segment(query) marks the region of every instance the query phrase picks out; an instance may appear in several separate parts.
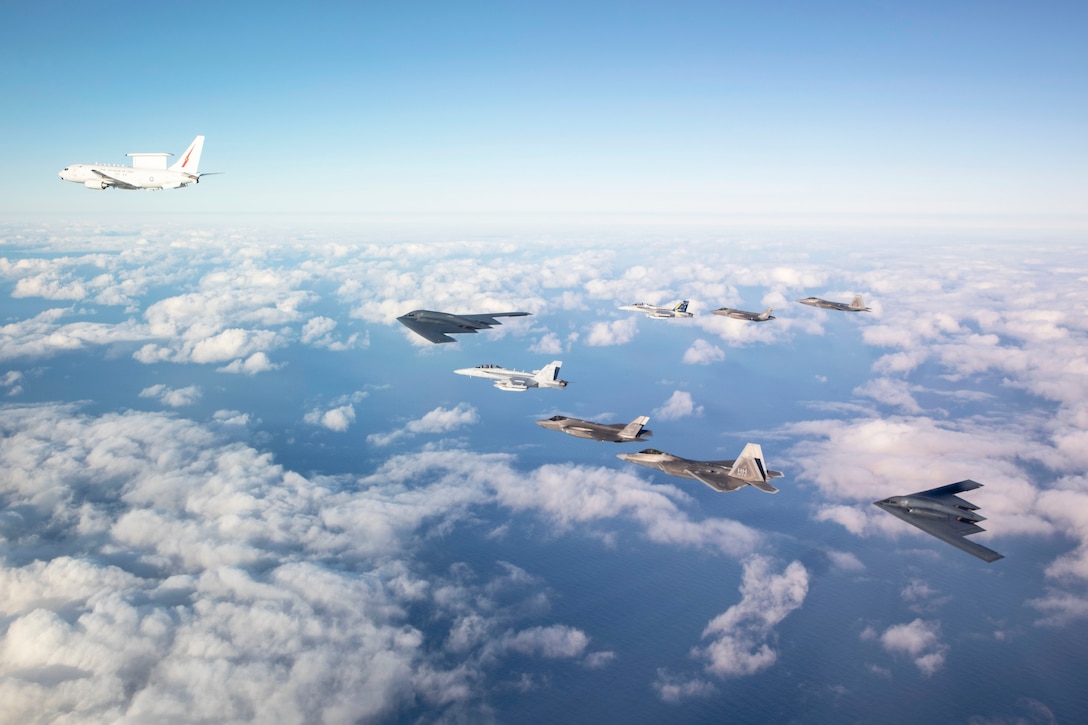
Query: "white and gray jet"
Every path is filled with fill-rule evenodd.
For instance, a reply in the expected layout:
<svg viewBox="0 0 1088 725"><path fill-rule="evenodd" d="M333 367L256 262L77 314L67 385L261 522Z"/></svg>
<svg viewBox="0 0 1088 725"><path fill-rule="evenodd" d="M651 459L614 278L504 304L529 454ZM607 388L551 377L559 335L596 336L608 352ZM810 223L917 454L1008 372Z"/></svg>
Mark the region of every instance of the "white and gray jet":
<svg viewBox="0 0 1088 725"><path fill-rule="evenodd" d="M652 436L652 431L643 427L650 419L646 416L640 416L636 418L629 424L604 424L560 415L556 415L548 419L535 421L539 426L552 430L560 431L572 436L605 442L614 442L619 443L637 441L641 441Z"/></svg>
<svg viewBox="0 0 1088 725"><path fill-rule="evenodd" d="M905 495L891 497L874 503L879 508L964 551L988 562L992 562L1001 559L1003 555L963 537L984 531L977 523L986 519L977 513L978 507L954 495L979 488L983 485L968 479L934 489Z"/></svg>
<svg viewBox="0 0 1088 725"><path fill-rule="evenodd" d="M857 312L868 311L872 310L864 304L862 296L857 293L849 304L845 303L824 300L816 297L810 297L796 301L814 307L832 310Z"/></svg>
<svg viewBox="0 0 1088 725"><path fill-rule="evenodd" d="M495 318L527 316L531 313L520 311L483 314L467 314L461 315L433 310L415 310L397 318L397 320L416 333L433 343L447 343L456 341L449 334L474 333L502 324Z"/></svg>
<svg viewBox="0 0 1088 725"><path fill-rule="evenodd" d="M536 371L528 372L507 369L497 365L482 365L471 368L458 369L453 372L461 375L484 378L492 380L495 387L505 391L523 391L533 388L548 388L563 389L568 385L567 381L558 379L559 372L562 362L557 360Z"/></svg>
<svg viewBox="0 0 1088 725"><path fill-rule="evenodd" d="M642 302L619 306L618 309L629 311L641 312L648 317L657 319L678 318L688 318L693 317L693 313L687 312L689 301L684 300L671 307L657 306Z"/></svg>
<svg viewBox="0 0 1088 725"><path fill-rule="evenodd" d="M736 460L703 461L690 460L654 449L648 449L632 454L616 454L619 458L633 463L660 470L669 475L695 479L720 492L731 492L748 485L755 487L767 493L777 493L778 489L771 485L768 480L784 476L781 472L767 469L764 460L761 445L749 442Z"/></svg>
<svg viewBox="0 0 1088 725"><path fill-rule="evenodd" d="M774 308L768 308L761 313L757 313L733 308L723 307L713 311L713 314L746 321L761 322L776 319L772 314Z"/></svg>
<svg viewBox="0 0 1088 725"><path fill-rule="evenodd" d="M181 188L198 182L202 176L221 172L198 173L198 168L205 137L201 135L195 138L178 161L169 167L165 164L167 157L174 155L166 152L142 153L127 153L132 159L132 166L104 164L73 164L59 172L60 178L66 181L83 184L87 188L98 190L113 188L129 190L155 190Z"/></svg>

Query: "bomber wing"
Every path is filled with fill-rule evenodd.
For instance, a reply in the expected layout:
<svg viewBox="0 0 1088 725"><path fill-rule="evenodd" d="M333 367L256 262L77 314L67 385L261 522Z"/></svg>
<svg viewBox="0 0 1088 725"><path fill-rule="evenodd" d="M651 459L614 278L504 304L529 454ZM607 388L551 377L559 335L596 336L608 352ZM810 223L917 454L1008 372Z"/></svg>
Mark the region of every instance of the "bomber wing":
<svg viewBox="0 0 1088 725"><path fill-rule="evenodd" d="M416 333L433 343L448 343L456 341L448 334L475 333L479 330L486 330L492 326L502 324L495 318L522 316L530 314L526 312L513 312L459 315L449 313L424 310L415 310L397 318L397 320Z"/></svg>
<svg viewBox="0 0 1088 725"><path fill-rule="evenodd" d="M488 326L492 326L502 324L495 318L502 317L512 317L527 316L531 313L519 311L517 312L510 312L483 314L470 314L457 316Z"/></svg>
<svg viewBox="0 0 1088 725"><path fill-rule="evenodd" d="M421 321L402 316L397 319L408 328L433 343L446 343L455 342L455 339L444 333L447 332L475 332L475 329L470 329L454 328L454 326L446 326L430 321Z"/></svg>
<svg viewBox="0 0 1088 725"><path fill-rule="evenodd" d="M972 480L965 480L934 489L911 494L906 497L894 497L873 503L883 510L939 539L987 562L992 562L1005 557L1001 554L964 537L984 531L975 521L984 518L973 514L979 507L954 495L978 488L982 485ZM951 513L940 515L918 507L913 510L889 503L897 498L924 499L962 511L964 515L959 517Z"/></svg>

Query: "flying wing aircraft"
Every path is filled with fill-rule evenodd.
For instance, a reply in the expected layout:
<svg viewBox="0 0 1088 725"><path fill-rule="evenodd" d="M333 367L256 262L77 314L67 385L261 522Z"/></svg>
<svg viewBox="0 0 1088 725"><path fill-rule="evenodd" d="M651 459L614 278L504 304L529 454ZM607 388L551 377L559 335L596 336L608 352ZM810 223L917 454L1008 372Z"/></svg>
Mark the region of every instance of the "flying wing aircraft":
<svg viewBox="0 0 1088 725"><path fill-rule="evenodd" d="M713 311L713 314L746 321L761 322L776 319L771 314L774 309L768 308L761 313L757 313L733 308L723 307Z"/></svg>
<svg viewBox="0 0 1088 725"><path fill-rule="evenodd" d="M185 187L192 183L198 183L202 176L223 172L198 173L198 168L205 137L201 135L196 137L179 160L168 168L165 159L173 154L164 152L148 153L131 153L127 155L133 159L132 166L105 164L72 164L59 173L61 180L82 184L88 188L99 190L114 188L130 190L158 190Z"/></svg>
<svg viewBox="0 0 1088 725"><path fill-rule="evenodd" d="M556 415L548 419L536 421L539 426L549 429L560 431L572 436L606 442L623 442L640 441L652 436L652 430L642 428L650 419L645 416L639 416L628 424L604 424L560 415Z"/></svg>
<svg viewBox="0 0 1088 725"><path fill-rule="evenodd" d="M963 538L985 530L976 524L986 518L974 512L980 508L960 498L955 494L979 488L983 485L968 479L934 489L901 496L895 496L873 503L879 508L964 551L988 562L1003 558L1002 554Z"/></svg>
<svg viewBox="0 0 1088 725"><path fill-rule="evenodd" d="M866 307L863 301L862 295L856 294L849 304L845 303L824 300L816 297L810 297L796 301L802 304L831 310L861 312L862 311L871 311L870 307Z"/></svg>
<svg viewBox="0 0 1088 725"><path fill-rule="evenodd" d="M761 445L749 442L736 460L704 461L690 460L654 449L648 449L632 454L617 454L619 458L633 463L660 470L669 475L695 479L720 492L731 492L749 484L767 493L777 493L778 489L768 483L770 479L784 476L781 472L767 469L764 462Z"/></svg>
<svg viewBox="0 0 1088 725"><path fill-rule="evenodd" d="M430 310L415 310L397 318L397 320L416 333L433 343L447 343L456 341L448 334L473 333L502 324L495 318L526 316L531 313L518 311L483 314L470 314L462 315Z"/></svg>
<svg viewBox="0 0 1088 725"><path fill-rule="evenodd" d="M692 313L687 312L688 304L688 300L684 300L671 307L667 307L657 306L646 303L637 303L621 306L618 309L629 311L642 312L648 317L660 319L667 318L688 318L693 317Z"/></svg>
<svg viewBox="0 0 1088 725"><path fill-rule="evenodd" d="M540 370L528 372L506 369L496 365L482 365L474 367L455 370L455 374L491 379L496 388L506 391L522 391L532 388L565 388L568 383L564 380L560 380L558 376L562 361L553 361Z"/></svg>

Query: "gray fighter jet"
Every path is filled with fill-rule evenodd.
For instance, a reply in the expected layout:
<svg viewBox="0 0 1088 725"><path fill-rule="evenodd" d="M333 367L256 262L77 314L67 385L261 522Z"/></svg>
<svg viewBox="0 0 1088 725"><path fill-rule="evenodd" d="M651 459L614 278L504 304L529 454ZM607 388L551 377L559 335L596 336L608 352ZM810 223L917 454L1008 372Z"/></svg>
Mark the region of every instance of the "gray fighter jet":
<svg viewBox="0 0 1088 725"><path fill-rule="evenodd" d="M870 307L865 307L862 296L859 294L854 296L852 301L849 304L824 300L816 297L809 297L804 299L798 300L799 303L830 310L861 312L862 311L871 311Z"/></svg>
<svg viewBox="0 0 1088 725"><path fill-rule="evenodd" d="M723 307L713 311L713 314L746 321L761 322L776 319L771 314L774 309L768 308L761 313L757 313L733 308Z"/></svg>
<svg viewBox="0 0 1088 725"><path fill-rule="evenodd" d="M650 318L660 319L671 318L688 318L693 317L693 313L687 311L689 303L688 300L684 300L671 307L657 306L641 302L617 307L619 309L629 311L641 312Z"/></svg>
<svg viewBox="0 0 1088 725"><path fill-rule="evenodd" d="M1003 555L963 537L985 530L976 524L986 518L976 513L978 507L954 495L978 488L982 485L972 480L965 480L938 488L901 496L895 496L873 503L883 510L964 551L988 562L992 562L1001 559Z"/></svg>
<svg viewBox="0 0 1088 725"><path fill-rule="evenodd" d="M603 424L560 415L556 415L548 419L536 421L539 426L549 429L560 431L576 437L590 439L605 442L614 442L618 443L636 441L640 441L652 436L652 430L642 428L650 419L645 416L639 416L628 424Z"/></svg>
<svg viewBox="0 0 1088 725"><path fill-rule="evenodd" d="M748 443L736 460L706 461L689 460L654 449L647 449L635 454L618 454L619 458L633 463L660 470L669 475L695 479L720 492L731 492L749 484L767 493L777 493L778 489L767 482L771 479L784 476L781 472L766 469L760 444Z"/></svg>
<svg viewBox="0 0 1088 725"><path fill-rule="evenodd" d="M462 315L430 310L414 310L396 319L416 333L433 343L443 343L456 342L446 334L473 333L502 324L495 318L527 316L531 313L519 311L482 314L470 314Z"/></svg>

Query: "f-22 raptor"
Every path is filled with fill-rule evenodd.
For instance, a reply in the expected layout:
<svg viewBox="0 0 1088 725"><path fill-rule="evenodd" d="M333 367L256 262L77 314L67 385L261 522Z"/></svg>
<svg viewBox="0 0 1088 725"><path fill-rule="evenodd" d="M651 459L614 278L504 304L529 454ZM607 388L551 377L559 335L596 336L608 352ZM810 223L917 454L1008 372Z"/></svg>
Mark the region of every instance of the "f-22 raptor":
<svg viewBox="0 0 1088 725"><path fill-rule="evenodd" d="M778 489L771 485L768 480L784 476L780 471L769 470L765 467L761 445L749 442L736 460L700 461L686 459L654 449L647 449L635 454L616 454L621 459L644 466L660 470L669 475L695 479L720 492L731 492L747 485L751 485L767 493L777 493Z"/></svg>
<svg viewBox="0 0 1088 725"><path fill-rule="evenodd" d="M506 369L496 365L482 365L471 368L458 369L453 372L457 374L490 379L496 388L506 391L524 391L531 388L551 388L562 389L566 387L568 382L557 378L562 362L557 360L550 363L543 368L535 371L529 372Z"/></svg>
<svg viewBox="0 0 1088 725"><path fill-rule="evenodd" d="M471 314L459 315L445 312L428 310L415 310L397 318L397 320L416 333L433 343L443 343L456 342L446 334L473 333L502 324L495 318L502 317L512 317L527 316L531 313L520 311L483 314Z"/></svg>
<svg viewBox="0 0 1088 725"><path fill-rule="evenodd" d="M684 300L671 307L657 306L642 302L619 306L620 310L642 312L648 317L657 319L678 318L688 318L693 317L693 313L687 312L689 301Z"/></svg>
<svg viewBox="0 0 1088 725"><path fill-rule="evenodd" d="M934 489L905 495L891 497L874 503L879 508L972 555L989 562L1003 558L1002 554L963 538L985 530L976 524L986 518L974 512L980 508L960 498L955 494L979 488L983 485L968 479Z"/></svg>
<svg viewBox="0 0 1088 725"><path fill-rule="evenodd" d="M802 304L825 309L841 311L859 312L872 310L864 305L862 295L857 293L849 304L845 303L824 300L816 297L810 297L796 301Z"/></svg>
<svg viewBox="0 0 1088 725"><path fill-rule="evenodd" d="M772 314L773 308L768 308L761 313L757 313L733 308L723 307L713 311L713 314L746 321L761 322L776 319Z"/></svg>
<svg viewBox="0 0 1088 725"><path fill-rule="evenodd" d="M650 419L646 416L639 416L628 424L604 424L560 415L556 415L548 419L536 421L539 426L549 429L560 431L572 436L606 442L614 442L619 443L643 440L652 436L652 431L643 427Z"/></svg>

